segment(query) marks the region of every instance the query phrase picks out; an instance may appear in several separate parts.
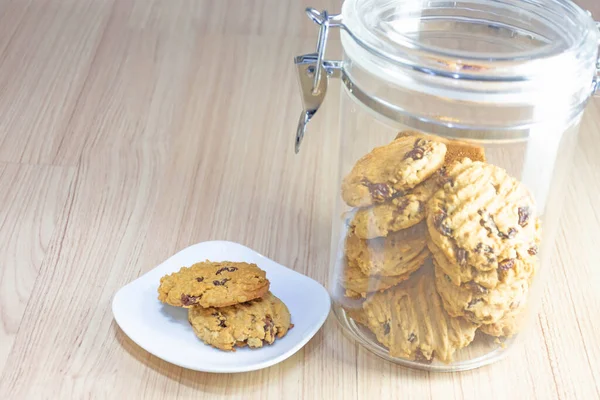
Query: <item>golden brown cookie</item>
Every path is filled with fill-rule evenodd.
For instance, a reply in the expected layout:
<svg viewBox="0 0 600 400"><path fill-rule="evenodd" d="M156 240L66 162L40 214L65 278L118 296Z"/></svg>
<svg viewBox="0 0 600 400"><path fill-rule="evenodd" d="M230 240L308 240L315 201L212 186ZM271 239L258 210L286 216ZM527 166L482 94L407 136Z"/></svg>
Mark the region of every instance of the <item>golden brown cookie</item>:
<svg viewBox="0 0 600 400"><path fill-rule="evenodd" d="M526 316L525 303L524 301L520 306L515 309L510 311L496 323L485 325L481 325L479 329L484 333L491 336L508 338L519 332L524 322Z"/></svg>
<svg viewBox="0 0 600 400"><path fill-rule="evenodd" d="M247 345L252 348L262 347L264 343L271 344L278 338L284 337L291 325L291 316L285 304L269 292L261 298L247 302L219 308L205 308L198 306L191 307L188 312L188 319L198 337L207 344L222 350L234 351L236 346L243 347Z"/></svg>
<svg viewBox="0 0 600 400"><path fill-rule="evenodd" d="M420 137L440 142L446 145L447 150L445 156L444 165L449 165L456 161L460 161L465 158L469 158L473 161L486 161L485 152L484 148L480 146L466 142L452 139L448 139L443 137L415 131L402 131L396 137L396 139L406 137Z"/></svg>
<svg viewBox="0 0 600 400"><path fill-rule="evenodd" d="M365 207L377 203L381 203L403 194L425 180L442 166L446 150L445 145L428 139L407 137L396 140L389 144L375 149L357 161L350 173L342 181L342 197L347 204L353 207Z"/></svg>
<svg viewBox="0 0 600 400"><path fill-rule="evenodd" d="M454 285L459 285L469 283L480 285L487 289L492 289L502 282L513 281L519 279L527 279L531 278L535 271L537 264L537 260L533 258L525 260L516 259L510 268L494 270L484 271L479 270L468 265L461 266L450 262L444 253L428 238L427 246L436 262L436 264L448 277Z"/></svg>
<svg viewBox="0 0 600 400"><path fill-rule="evenodd" d="M190 307L196 305L203 307L223 307L244 302L263 296L269 289L270 284L266 277L266 273L254 264L238 262L213 262L208 261L195 264L190 267L182 267L178 272L162 277L158 288L159 300L170 305L181 307Z"/></svg>
<svg viewBox="0 0 600 400"><path fill-rule="evenodd" d="M370 293L384 290L396 285L409 278L411 273L415 271L423 264L417 257L413 262L406 266L406 273L395 276L382 276L376 275L368 276L363 273L354 260L347 260L343 266L344 270L342 274L341 284L345 289L345 295L351 298L366 297Z"/></svg>
<svg viewBox="0 0 600 400"><path fill-rule="evenodd" d="M390 234L385 238L361 239L351 233L347 237L345 246L347 258L356 264L365 275L399 276L415 270L415 261L417 269L428 256L429 252L425 244L426 240L425 235L426 229L423 223L413 227Z"/></svg>
<svg viewBox="0 0 600 400"><path fill-rule="evenodd" d="M424 220L426 204L438 187L435 180L430 178L417 186L404 196L396 197L384 203L378 204L365 208L357 209L349 223L351 229L357 237L364 239L370 239L378 237L386 237L389 233L396 232L411 227Z"/></svg>
<svg viewBox="0 0 600 400"><path fill-rule="evenodd" d="M472 323L462 318L452 318L443 308L441 299L436 292L432 271L427 271L407 282L393 288L377 294L366 300L363 306L366 314L369 329L375 334L379 342L388 348L391 356L426 362L431 362L433 358L448 363L452 361L452 357L456 350L466 347L472 342L478 325Z"/></svg>
<svg viewBox="0 0 600 400"><path fill-rule="evenodd" d="M494 324L501 320L506 314L520 306L526 300L529 288L528 279L522 279L500 283L493 289L488 289L478 284L471 282L458 286L453 284L448 276L439 267L434 258L436 288L442 300L445 309L452 317L463 317L476 324Z"/></svg>
<svg viewBox="0 0 600 400"><path fill-rule="evenodd" d="M348 317L351 318L357 323L364 326L368 326L366 315L363 309L361 308L359 309L346 309L345 311Z"/></svg>
<svg viewBox="0 0 600 400"><path fill-rule="evenodd" d="M485 271L496 269L503 270L512 268L517 259L524 260L536 255L539 237L535 203L531 194L523 184L508 175L505 170L493 165L465 159L446 168L442 176L445 181L442 186L433 196L428 203L427 222L429 234L435 245L445 254L449 261L462 267L469 266Z"/></svg>

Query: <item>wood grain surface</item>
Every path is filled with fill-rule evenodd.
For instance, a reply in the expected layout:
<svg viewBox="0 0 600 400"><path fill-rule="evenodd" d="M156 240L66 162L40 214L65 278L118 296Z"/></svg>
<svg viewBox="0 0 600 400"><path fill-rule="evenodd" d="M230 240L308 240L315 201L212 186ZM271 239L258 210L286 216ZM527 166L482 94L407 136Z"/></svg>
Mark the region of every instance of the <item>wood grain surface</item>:
<svg viewBox="0 0 600 400"><path fill-rule="evenodd" d="M167 399L335 399L422 398L467 399L585 399L600 398L600 191L600 101L589 103L568 185L555 254L542 297L541 311L524 343L504 361L478 370L453 374L432 374L404 369L377 358L344 336L331 316L321 331L301 351L278 365L257 372L228 375L200 373L173 366L143 351L120 331L112 318L111 298L118 289L188 245L213 238L240 242L291 268L327 284L332 204L337 196L334 173L338 163L338 89L335 84L309 130L300 155L293 155L293 136L300 107L292 56L313 51L317 30L302 12L307 5L338 11L338 0L0 0L0 399L81 399L86 398ZM600 18L600 6L593 0L585 5ZM331 54L340 53L336 36L331 39Z"/></svg>

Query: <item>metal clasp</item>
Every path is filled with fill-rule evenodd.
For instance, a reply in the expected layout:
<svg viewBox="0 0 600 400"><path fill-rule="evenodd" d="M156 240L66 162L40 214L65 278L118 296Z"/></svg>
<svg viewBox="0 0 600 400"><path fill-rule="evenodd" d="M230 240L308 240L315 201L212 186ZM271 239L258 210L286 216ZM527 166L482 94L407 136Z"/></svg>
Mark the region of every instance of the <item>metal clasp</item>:
<svg viewBox="0 0 600 400"><path fill-rule="evenodd" d="M316 52L298 56L295 57L294 61L297 68L299 86L303 102L303 110L300 115L295 140L295 153L299 152L301 142L305 134L307 124L316 113L323 102L327 89L329 77L338 77L341 75L342 61L333 61L324 59L328 35L330 27L343 27L340 14L331 15L325 10L320 12L313 8L307 8L306 13L311 20L320 26Z"/></svg>
<svg viewBox="0 0 600 400"><path fill-rule="evenodd" d="M600 90L600 39L598 43L599 48L599 52L596 64L596 74L592 82L592 90L591 94L594 95L598 95L598 91ZM599 31L600 31L600 23L599 21L595 21L596 26ZM592 17L592 15L590 11L586 11L589 16Z"/></svg>

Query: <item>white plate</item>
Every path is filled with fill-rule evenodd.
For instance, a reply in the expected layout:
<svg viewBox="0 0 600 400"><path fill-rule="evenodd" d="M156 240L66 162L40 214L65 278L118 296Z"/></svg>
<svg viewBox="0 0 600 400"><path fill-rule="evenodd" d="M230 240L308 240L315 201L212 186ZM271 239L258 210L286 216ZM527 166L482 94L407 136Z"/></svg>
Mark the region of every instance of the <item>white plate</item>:
<svg viewBox="0 0 600 400"><path fill-rule="evenodd" d="M197 244L184 249L141 277L120 289L114 297L112 307L115 320L124 332L136 343L150 353L168 362L190 369L207 372L228 373L250 371L269 367L286 359L303 347L316 333L324 323L330 311L330 298L326 290L317 282L277 263L240 244L224 241L211 241ZM241 261L255 263L265 271L271 283L270 290L286 304L291 314L294 326L285 337L278 339L272 344L259 349L240 348L235 352L224 352L206 345L196 337L187 319L187 309L174 307L161 303L157 298L157 289L162 276L178 271L182 266L188 266L207 259L213 261Z"/></svg>

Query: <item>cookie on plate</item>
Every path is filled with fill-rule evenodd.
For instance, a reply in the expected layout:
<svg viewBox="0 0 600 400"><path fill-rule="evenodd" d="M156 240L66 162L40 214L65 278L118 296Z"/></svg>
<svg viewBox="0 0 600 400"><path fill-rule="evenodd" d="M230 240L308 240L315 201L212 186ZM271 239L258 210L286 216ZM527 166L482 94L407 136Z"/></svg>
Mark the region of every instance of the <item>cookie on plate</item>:
<svg viewBox="0 0 600 400"><path fill-rule="evenodd" d="M394 286L404 281L409 278L411 273L417 270L421 264L416 260L407 270L404 274L393 276L368 276L363 273L354 260L348 260L342 265L343 269L340 282L345 291L345 296L352 298L366 297L370 293L384 290Z"/></svg>
<svg viewBox="0 0 600 400"><path fill-rule="evenodd" d="M434 258L435 274L435 285L443 303L445 309L452 317L463 317L476 324L493 324L498 322L510 312L525 302L528 294L529 284L527 279L521 279L499 283L495 289L488 289L474 282L465 283L459 286L453 284L450 279L439 267Z"/></svg>
<svg viewBox="0 0 600 400"><path fill-rule="evenodd" d="M291 326L291 316L285 304L269 292L262 297L248 302L220 308L205 308L198 306L191 307L188 312L188 319L191 324L196 335L207 344L225 351L235 351L235 347L243 347L247 345L252 348L262 347L264 343L271 344L278 338L285 336Z"/></svg>
<svg viewBox="0 0 600 400"><path fill-rule="evenodd" d="M266 273L255 264L240 262L211 262L207 261L194 264L190 267L182 267L178 272L162 277L158 288L159 300L170 305L181 307L190 307L196 305L203 307L223 307L245 302L262 296L269 290L270 282L266 277Z"/></svg>
<svg viewBox="0 0 600 400"><path fill-rule="evenodd" d="M426 229L424 224L420 224L413 227L390 234L386 237L370 239L361 239L350 233L346 239L345 249L347 258L355 263L365 275L374 275L393 276L402 275L412 271L419 267L430 254L426 246Z"/></svg>
<svg viewBox="0 0 600 400"><path fill-rule="evenodd" d="M375 294L363 304L369 329L376 335L378 341L388 348L391 356L430 363L434 358L446 363L451 362L454 352L469 345L473 340L478 325L461 318L452 318L444 309L440 298L435 289L434 279L432 271L427 271L405 283L380 293Z"/></svg>
<svg viewBox="0 0 600 400"><path fill-rule="evenodd" d="M415 131L401 131L396 137L396 139L407 137L420 137L440 142L446 145L447 150L445 156L444 165L449 165L456 161L460 161L465 158L469 158L473 161L486 161L485 152L484 147L458 140L444 138L440 136L433 135Z"/></svg>
<svg viewBox="0 0 600 400"><path fill-rule="evenodd" d="M435 179L427 179L426 181L418 185L409 192L402 196L396 197L384 203L376 204L370 207L357 209L350 220L349 225L351 229L357 237L364 239L370 239L378 237L384 237L391 233L405 229L415 225L424 220L426 204L438 187Z"/></svg>
<svg viewBox="0 0 600 400"><path fill-rule="evenodd" d="M446 148L444 144L427 139L406 137L394 141L384 146L375 148L369 153L358 160L348 175L342 181L342 198L350 207L365 207L377 203L381 203L403 194L425 180L443 164Z"/></svg>
<svg viewBox="0 0 600 400"><path fill-rule="evenodd" d="M483 271L507 268L517 259L528 259L537 252L539 237L535 203L530 191L521 183L507 174L505 170L493 165L465 159L446 168L443 175L445 181L441 187L428 202L427 224L430 236L435 245L443 252L451 263L464 267L468 265Z"/></svg>

